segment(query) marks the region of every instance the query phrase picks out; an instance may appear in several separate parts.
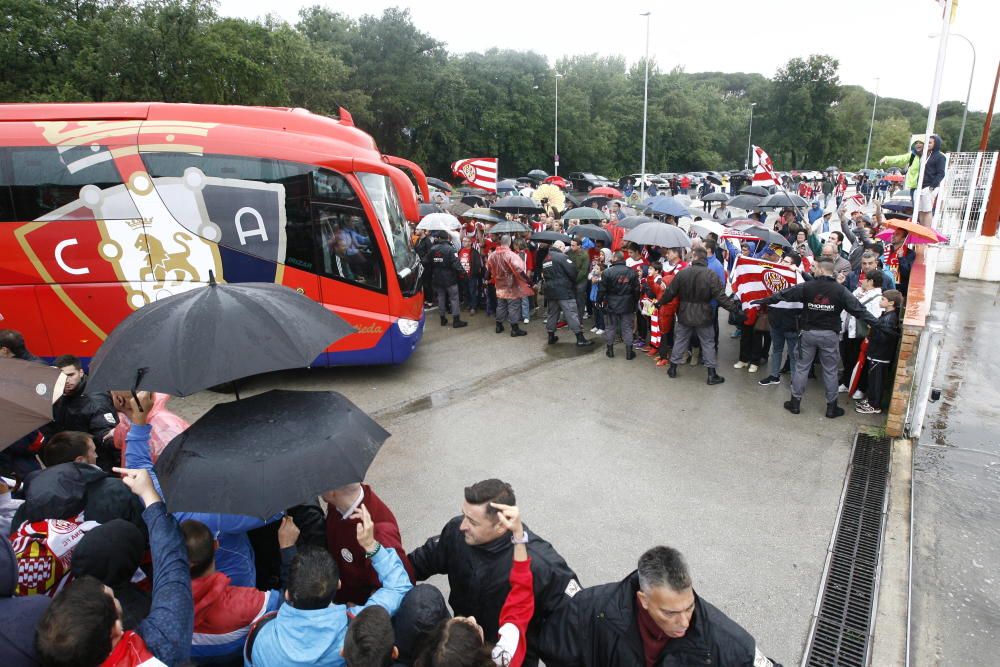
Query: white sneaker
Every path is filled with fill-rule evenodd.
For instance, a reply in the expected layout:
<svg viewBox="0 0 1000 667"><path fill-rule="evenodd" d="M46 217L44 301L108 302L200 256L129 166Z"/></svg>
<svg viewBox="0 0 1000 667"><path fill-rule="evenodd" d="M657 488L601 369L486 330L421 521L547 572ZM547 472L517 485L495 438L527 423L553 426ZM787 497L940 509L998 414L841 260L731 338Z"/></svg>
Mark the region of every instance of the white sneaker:
<svg viewBox="0 0 1000 667"><path fill-rule="evenodd" d="M523 323L525 324L529 324L529 318L524 318Z"/></svg>
<svg viewBox="0 0 1000 667"><path fill-rule="evenodd" d="M849 388L846 385L842 384L838 386L838 393L845 393L849 392Z"/></svg>
<svg viewBox="0 0 1000 667"><path fill-rule="evenodd" d="M749 373L756 373L758 370L758 366L753 364L750 364L748 370Z"/></svg>
<svg viewBox="0 0 1000 667"><path fill-rule="evenodd" d="M746 362L739 361L734 364L734 369L741 369L746 368L749 364Z"/></svg>
<svg viewBox="0 0 1000 667"><path fill-rule="evenodd" d="M594 328L593 326L590 330L591 333L597 333L598 329L596 326Z"/></svg>
<svg viewBox="0 0 1000 667"><path fill-rule="evenodd" d="M605 332L605 330L599 328L594 330L595 335L603 335Z"/></svg>
<svg viewBox="0 0 1000 667"><path fill-rule="evenodd" d="M860 390L856 390L852 395L852 399L856 400L860 400L865 399L865 393Z"/></svg>

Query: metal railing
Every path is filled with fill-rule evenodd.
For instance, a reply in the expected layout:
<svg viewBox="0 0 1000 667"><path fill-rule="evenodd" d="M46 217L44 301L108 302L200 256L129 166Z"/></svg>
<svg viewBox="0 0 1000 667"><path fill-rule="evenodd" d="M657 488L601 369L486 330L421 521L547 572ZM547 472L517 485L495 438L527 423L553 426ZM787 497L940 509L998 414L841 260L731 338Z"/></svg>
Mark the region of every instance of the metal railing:
<svg viewBox="0 0 1000 667"><path fill-rule="evenodd" d="M966 240L977 235L981 227L997 162L998 152L962 152L948 154L948 163L946 175L940 187L938 195L933 227L950 239L947 245L954 247L962 247Z"/></svg>

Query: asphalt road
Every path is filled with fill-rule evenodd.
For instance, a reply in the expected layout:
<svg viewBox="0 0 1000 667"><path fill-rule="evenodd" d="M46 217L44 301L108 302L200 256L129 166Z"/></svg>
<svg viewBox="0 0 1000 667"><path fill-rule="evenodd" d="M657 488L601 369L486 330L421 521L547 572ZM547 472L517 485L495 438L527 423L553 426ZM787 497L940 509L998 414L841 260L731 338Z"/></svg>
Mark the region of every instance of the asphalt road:
<svg viewBox="0 0 1000 667"><path fill-rule="evenodd" d="M541 321L526 325L530 335L515 339L494 333L492 322L479 313L466 330L439 327L436 312L430 312L425 338L412 358L403 366L304 370L256 377L241 385L242 395L271 388L338 389L371 414L392 433L367 477L398 517L407 550L419 545L459 512L464 485L497 476L513 484L527 525L554 544L587 586L619 580L632 571L641 552L657 543L675 546L687 555L697 591L749 629L765 652L789 666L800 661L830 539L854 433L859 424L879 424L877 417L861 417L849 409L846 418L826 420L821 386L811 380L798 417L781 408L789 386L758 387L758 374L733 369L738 347L724 324L719 362L725 385L707 387L704 368L685 366L674 381L642 354L634 361L605 358L602 343L578 352L566 331L557 345L547 346ZM227 396L206 392L170 403L177 412L192 420Z"/></svg>

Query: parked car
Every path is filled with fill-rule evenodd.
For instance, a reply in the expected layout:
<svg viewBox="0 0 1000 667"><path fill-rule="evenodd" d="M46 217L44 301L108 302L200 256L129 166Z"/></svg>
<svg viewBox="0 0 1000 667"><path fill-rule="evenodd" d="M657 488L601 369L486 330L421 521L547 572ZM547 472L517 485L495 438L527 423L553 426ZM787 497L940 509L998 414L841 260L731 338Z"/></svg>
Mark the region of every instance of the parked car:
<svg viewBox="0 0 1000 667"><path fill-rule="evenodd" d="M584 192L588 192L594 188L604 186L616 187L617 184L602 176L599 176L589 172L571 172L568 177L572 184L574 190Z"/></svg>

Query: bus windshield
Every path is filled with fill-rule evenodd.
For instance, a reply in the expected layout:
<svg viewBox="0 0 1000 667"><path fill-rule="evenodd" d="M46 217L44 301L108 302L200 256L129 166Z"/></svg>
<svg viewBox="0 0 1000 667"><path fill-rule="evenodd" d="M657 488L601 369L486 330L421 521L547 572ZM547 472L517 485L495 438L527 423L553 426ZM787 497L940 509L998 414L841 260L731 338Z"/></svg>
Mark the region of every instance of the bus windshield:
<svg viewBox="0 0 1000 667"><path fill-rule="evenodd" d="M415 273L416 255L411 245L409 224L403 214L397 193L394 186L388 177L378 174L363 172L358 172L357 175L370 200L382 227L391 252L395 269L400 278L404 279Z"/></svg>

